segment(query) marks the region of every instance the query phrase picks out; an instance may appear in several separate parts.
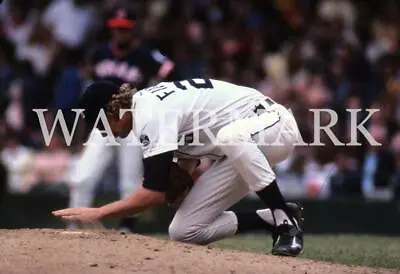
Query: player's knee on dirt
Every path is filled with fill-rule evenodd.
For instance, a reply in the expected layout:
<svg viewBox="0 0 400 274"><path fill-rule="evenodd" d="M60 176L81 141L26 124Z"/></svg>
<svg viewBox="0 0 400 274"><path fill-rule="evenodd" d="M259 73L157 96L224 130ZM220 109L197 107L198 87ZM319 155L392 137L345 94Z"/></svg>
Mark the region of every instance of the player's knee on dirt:
<svg viewBox="0 0 400 274"><path fill-rule="evenodd" d="M176 241L195 244L203 244L207 243L207 239L205 236L205 232L202 228L202 227L194 225L187 225L181 222L178 222L173 220L170 225L169 228L169 236L171 240Z"/></svg>

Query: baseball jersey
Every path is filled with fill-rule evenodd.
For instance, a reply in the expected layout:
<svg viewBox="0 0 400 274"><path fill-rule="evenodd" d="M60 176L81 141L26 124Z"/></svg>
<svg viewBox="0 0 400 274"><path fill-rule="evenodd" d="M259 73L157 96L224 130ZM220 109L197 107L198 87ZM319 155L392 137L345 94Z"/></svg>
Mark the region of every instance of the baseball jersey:
<svg viewBox="0 0 400 274"><path fill-rule="evenodd" d="M96 48L90 57L90 61L94 67L94 78L97 80L108 80L113 82L118 85L126 82L140 88L145 87L150 79L156 75L164 62L168 59L156 50L152 50L143 45L140 46L124 55L119 55L113 48L113 43L103 43Z"/></svg>
<svg viewBox="0 0 400 274"><path fill-rule="evenodd" d="M201 157L219 158L223 155L215 145L215 138L220 128L238 119L247 117L254 112L255 105L266 97L254 89L217 80L207 79L192 79L182 81L164 82L137 92L133 97L132 104L134 120L134 130L142 145L144 158L150 157L170 151L176 151L180 157L196 158Z"/></svg>

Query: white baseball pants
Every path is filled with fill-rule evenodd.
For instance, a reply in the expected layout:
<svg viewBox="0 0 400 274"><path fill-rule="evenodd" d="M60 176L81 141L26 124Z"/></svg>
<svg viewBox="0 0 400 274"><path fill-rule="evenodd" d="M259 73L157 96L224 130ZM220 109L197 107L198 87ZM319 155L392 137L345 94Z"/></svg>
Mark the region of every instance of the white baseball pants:
<svg viewBox="0 0 400 274"><path fill-rule="evenodd" d="M222 128L217 135L218 145L227 157L225 160L217 161L204 173L200 176L193 188L177 211L169 227L169 233L172 240L201 244L206 244L235 234L237 230L237 219L234 213L226 210L248 195L249 191L258 191L269 185L276 177L271 167L287 158L292 151L299 135L297 124L292 114L285 108L277 103L270 107L266 105L266 111L262 114L236 121Z"/></svg>

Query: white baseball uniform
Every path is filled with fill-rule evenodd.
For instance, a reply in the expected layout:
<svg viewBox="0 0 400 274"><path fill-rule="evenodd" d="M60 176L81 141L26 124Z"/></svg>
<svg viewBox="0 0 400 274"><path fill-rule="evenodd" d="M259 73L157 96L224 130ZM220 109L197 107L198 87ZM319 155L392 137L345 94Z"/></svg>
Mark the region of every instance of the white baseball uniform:
<svg viewBox="0 0 400 274"><path fill-rule="evenodd" d="M119 180L119 188L121 199L128 196L141 185L143 174L142 151L139 143L133 134L129 134L128 138L118 140L119 146L106 146L107 138L102 136L98 129L94 129L91 133L88 141L85 147L73 173L70 180L72 186L70 194L70 207L90 207L93 201L94 191L95 186L115 158L118 162ZM135 143L138 145L133 145Z"/></svg>
<svg viewBox="0 0 400 274"><path fill-rule="evenodd" d="M174 240L203 244L235 234L237 227L237 218L233 212L225 211L244 197L251 191L258 191L269 185L276 177L271 167L286 158L290 154L299 135L296 122L292 114L284 107L274 102L254 89L215 80L194 79L177 82L164 82L138 92L133 96L134 130L142 145L144 158L171 151L175 151L182 156L192 158L208 156L216 159L213 165L201 175L194 186L177 211L169 228L170 237Z"/></svg>

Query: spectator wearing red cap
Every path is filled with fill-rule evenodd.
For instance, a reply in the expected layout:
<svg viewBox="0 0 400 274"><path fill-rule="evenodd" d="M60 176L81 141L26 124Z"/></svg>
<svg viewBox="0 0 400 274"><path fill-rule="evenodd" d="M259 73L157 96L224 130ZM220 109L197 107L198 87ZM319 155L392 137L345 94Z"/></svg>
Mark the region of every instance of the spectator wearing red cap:
<svg viewBox="0 0 400 274"><path fill-rule="evenodd" d="M137 24L135 15L126 9L118 8L107 21L107 27L111 32L111 41L101 44L94 49L89 59L90 75L97 80L108 80L117 84L121 84L127 82L139 88L145 87L149 81L161 81L168 77L174 69L175 64L157 50L147 47L136 34Z"/></svg>

